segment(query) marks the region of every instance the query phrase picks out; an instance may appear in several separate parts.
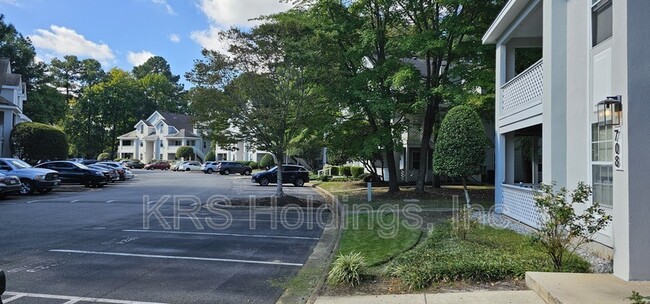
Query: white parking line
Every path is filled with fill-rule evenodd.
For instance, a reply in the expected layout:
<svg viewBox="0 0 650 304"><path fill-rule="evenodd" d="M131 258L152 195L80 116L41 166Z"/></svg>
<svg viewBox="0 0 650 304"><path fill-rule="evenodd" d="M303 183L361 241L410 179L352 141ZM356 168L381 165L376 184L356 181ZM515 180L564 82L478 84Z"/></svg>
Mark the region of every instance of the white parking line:
<svg viewBox="0 0 650 304"><path fill-rule="evenodd" d="M115 202L117 200L107 200L109 201L104 202L108 204L111 203Z"/></svg>
<svg viewBox="0 0 650 304"><path fill-rule="evenodd" d="M107 303L116 304L163 304L165 303L151 302L131 301L125 300L121 300L101 298L91 298L71 296L54 295L48 294L25 293L17 292L12 292L8 291L4 294L11 296L10 298L3 300L5 304L21 298L41 298L46 299L69 300L63 304L71 304L79 302Z"/></svg>
<svg viewBox="0 0 650 304"><path fill-rule="evenodd" d="M75 200L71 200L70 203L76 203L80 201L79 199Z"/></svg>
<svg viewBox="0 0 650 304"><path fill-rule="evenodd" d="M27 204L30 204L35 203L43 200L31 200L33 201L28 201Z"/></svg>
<svg viewBox="0 0 650 304"><path fill-rule="evenodd" d="M256 264L271 265L290 266L302 267L304 265L301 263L293 263L274 261L267 261L245 260L234 259L212 258L182 256L153 255L145 254L137 254L114 252L104 252L90 251L76 250L54 249L50 250L50 252L68 253L85 254L99 255L114 256L131 257L152 258L164 259L185 260L204 261L225 262L235 263Z"/></svg>
<svg viewBox="0 0 650 304"><path fill-rule="evenodd" d="M221 233L203 232L195 232L173 231L169 231L147 230L123 230L123 232L149 233L161 233L170 234L193 235L198 235L221 236L234 236L239 237L262 238L290 239L309 240L319 240L319 238L311 237L296 236L274 235L248 234Z"/></svg>
<svg viewBox="0 0 650 304"><path fill-rule="evenodd" d="M244 221L248 222L252 221L259 222L277 222L281 221L279 219L273 220L259 219L239 218L231 218L232 221ZM204 216L206 217L200 216L196 216L196 218L195 219L188 217L179 216L178 218L181 220L193 220L197 219L202 220L208 219L208 218L214 221L219 221L222 219L214 219L209 216ZM174 220L177 217L169 216L165 216L161 218L168 219ZM223 221L226 221L225 217L224 219L223 217Z"/></svg>

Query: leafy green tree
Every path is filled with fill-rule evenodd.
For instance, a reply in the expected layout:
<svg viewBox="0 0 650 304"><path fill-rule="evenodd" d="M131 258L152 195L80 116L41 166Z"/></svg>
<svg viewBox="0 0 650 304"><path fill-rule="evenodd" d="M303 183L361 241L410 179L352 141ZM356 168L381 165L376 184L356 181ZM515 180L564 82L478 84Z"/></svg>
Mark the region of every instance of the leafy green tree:
<svg viewBox="0 0 650 304"><path fill-rule="evenodd" d="M176 156L177 158L181 158L186 160L190 159L194 157L194 150L192 147L186 146L181 146L183 147L179 147L176 152Z"/></svg>
<svg viewBox="0 0 650 304"><path fill-rule="evenodd" d="M169 64L163 57L159 56L153 56L145 61L142 65L136 66L133 68L132 72L135 78L141 79L149 75L157 74L162 76L166 78L170 83L174 84L178 84L180 77L179 75L173 75Z"/></svg>
<svg viewBox="0 0 650 304"><path fill-rule="evenodd" d="M111 160L111 157L109 153L103 152L98 155L96 159L99 161L104 161Z"/></svg>
<svg viewBox="0 0 650 304"><path fill-rule="evenodd" d="M146 103L158 110L176 113L185 113L188 111L186 97L183 91L183 85L179 83L180 76L172 74L170 66L166 60L160 56L155 56L150 58L141 65L134 67L132 71L133 76L137 79L145 93L147 99Z"/></svg>
<svg viewBox="0 0 650 304"><path fill-rule="evenodd" d="M446 175L452 177L459 177L462 179L467 206L471 205L467 184L466 177L471 175L480 173L484 164L486 151L489 145L489 141L485 134L484 128L480 118L472 107L465 105L461 105L453 108L449 111L442 122L435 148L436 152L434 155L433 168L437 173Z"/></svg>
<svg viewBox="0 0 650 304"><path fill-rule="evenodd" d="M11 147L11 152L19 158L32 163L42 160L48 160L65 159L68 155L68 142L65 133L60 129L45 124L33 122L25 122L17 125L13 128L10 137Z"/></svg>
<svg viewBox="0 0 650 304"><path fill-rule="evenodd" d="M206 155L205 157L205 161L214 161L216 160L216 156L214 152L215 151L209 151Z"/></svg>
<svg viewBox="0 0 650 304"><path fill-rule="evenodd" d="M45 70L45 64L35 61L36 52L30 40L17 31L13 25L4 22L4 15L0 13L0 57L9 59L14 73L21 74L23 82L27 83L27 89L28 97L32 90L35 80L43 74Z"/></svg>
<svg viewBox="0 0 650 304"><path fill-rule="evenodd" d="M65 55L63 59L53 58L49 64L48 69L53 79L52 84L58 88L65 92L66 99L69 101L78 96L84 88L95 84L103 80L106 74L97 60L93 59L89 59L79 60L77 56L71 55Z"/></svg>
<svg viewBox="0 0 650 304"><path fill-rule="evenodd" d="M420 164L429 163L430 145L434 129L439 123L442 102L456 104L465 103L469 100L477 101L481 104L492 105L494 88L494 57L493 48L482 45L481 37L493 21L504 4L504 0L469 1L465 0L396 0L395 4L402 21L394 30L402 34L395 37L394 42L397 46L397 53L402 58L416 58L408 61L419 67L419 77L414 78L420 85L410 84L416 94L414 106L422 116L421 126L422 134L420 145ZM416 186L416 191L423 192L426 174L420 174ZM476 88L481 88L483 93L487 93L488 99L479 98ZM488 116L493 116L493 108L487 108Z"/></svg>
<svg viewBox="0 0 650 304"><path fill-rule="evenodd" d="M275 160L274 160L272 155L268 154L265 154L262 158L259 163L260 168L267 169L268 169L276 165Z"/></svg>
<svg viewBox="0 0 650 304"><path fill-rule="evenodd" d="M64 119L68 110L68 104L64 94L62 94L55 88L46 83L38 83L34 88L28 97L28 101L24 103L23 111L32 121L55 125L61 123Z"/></svg>

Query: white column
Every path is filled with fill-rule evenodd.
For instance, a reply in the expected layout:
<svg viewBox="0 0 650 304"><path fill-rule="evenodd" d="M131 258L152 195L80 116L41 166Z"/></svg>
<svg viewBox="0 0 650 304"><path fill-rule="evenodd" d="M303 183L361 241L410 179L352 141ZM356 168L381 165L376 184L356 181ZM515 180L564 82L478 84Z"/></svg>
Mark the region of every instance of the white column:
<svg viewBox="0 0 650 304"><path fill-rule="evenodd" d="M506 81L507 52L506 51L506 45L501 43L496 46L496 75L495 114L495 196L495 210L498 214L502 212L502 195L503 189L502 185L505 181L506 155L506 139L504 135L500 133L500 112L502 99L501 92L501 87Z"/></svg>
<svg viewBox="0 0 650 304"><path fill-rule="evenodd" d="M542 128L543 140L543 182L548 183L555 181L559 187L566 186L570 187L575 185L566 185L566 152L567 146L566 125L566 91L567 86L566 69L566 27L567 15L566 8L567 0L544 0L543 5L543 96L543 124Z"/></svg>

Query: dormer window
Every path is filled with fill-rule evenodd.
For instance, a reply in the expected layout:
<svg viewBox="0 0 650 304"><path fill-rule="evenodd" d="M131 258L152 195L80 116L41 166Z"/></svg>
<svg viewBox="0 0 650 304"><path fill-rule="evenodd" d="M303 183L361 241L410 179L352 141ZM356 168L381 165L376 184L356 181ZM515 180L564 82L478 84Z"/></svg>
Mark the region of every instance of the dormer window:
<svg viewBox="0 0 650 304"><path fill-rule="evenodd" d="M142 125L140 125L139 129L139 133L142 134L144 134L144 126Z"/></svg>

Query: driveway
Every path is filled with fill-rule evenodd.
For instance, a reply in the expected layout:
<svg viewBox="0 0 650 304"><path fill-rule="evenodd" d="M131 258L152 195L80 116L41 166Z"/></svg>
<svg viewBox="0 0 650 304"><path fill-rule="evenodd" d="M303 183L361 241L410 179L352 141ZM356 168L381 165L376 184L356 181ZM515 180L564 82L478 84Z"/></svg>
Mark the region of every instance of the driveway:
<svg viewBox="0 0 650 304"><path fill-rule="evenodd" d="M211 175L184 172L136 171L136 180L83 192L62 192L0 200L0 221L2 225L0 237L0 268L4 269L8 277L7 293L2 297L5 303L129 303L145 302L166 303L274 303L283 291L280 283L295 275L310 254L329 218L329 212L321 209L287 208L218 208L212 203L234 198L247 198L253 195L266 196L273 194L275 187L261 187L250 183L250 177ZM289 195L322 199L312 188L287 186L284 191Z"/></svg>

